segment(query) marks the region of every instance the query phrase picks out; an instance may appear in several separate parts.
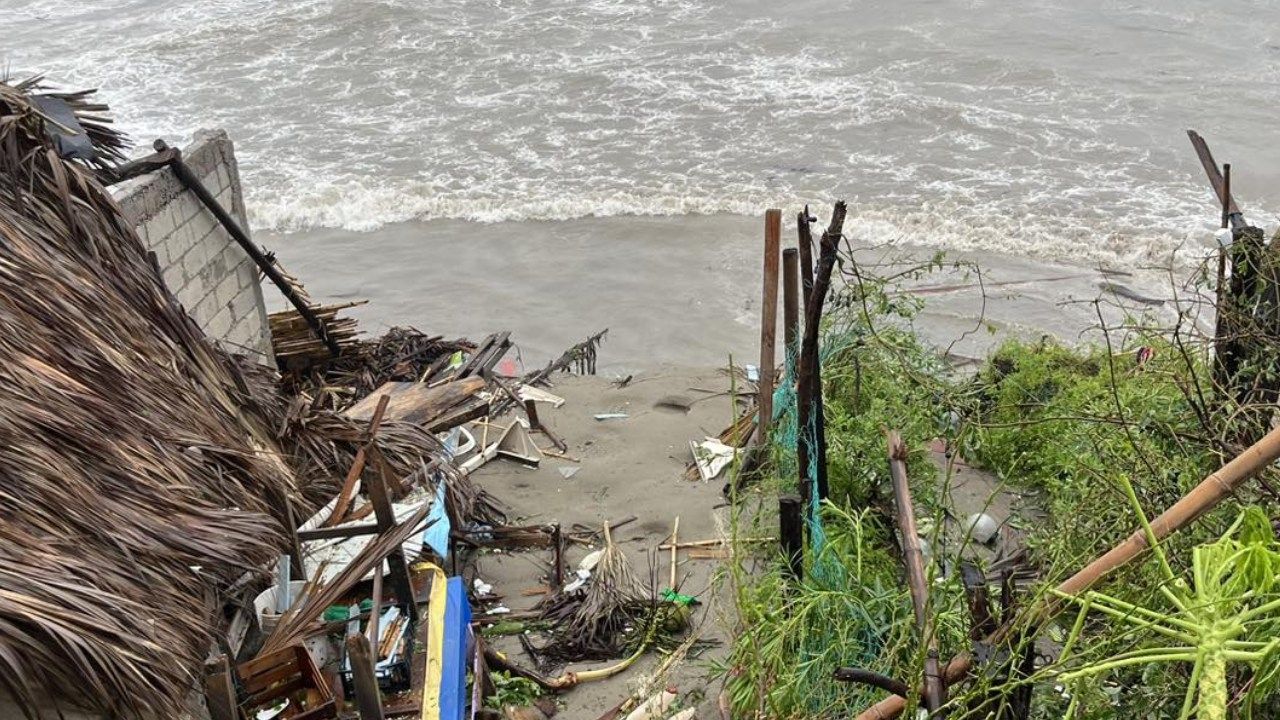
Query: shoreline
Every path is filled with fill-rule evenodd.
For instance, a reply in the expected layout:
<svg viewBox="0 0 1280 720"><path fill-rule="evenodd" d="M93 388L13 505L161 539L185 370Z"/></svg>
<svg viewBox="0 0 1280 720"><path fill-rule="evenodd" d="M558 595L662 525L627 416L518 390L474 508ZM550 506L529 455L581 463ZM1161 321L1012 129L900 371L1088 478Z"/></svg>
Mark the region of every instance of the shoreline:
<svg viewBox="0 0 1280 720"><path fill-rule="evenodd" d="M663 366L722 367L730 361L750 362L758 352L761 219L726 215L592 218L567 221L529 221L482 224L456 220L410 221L366 232L327 229L285 234L259 232L256 236L322 303L366 299L368 304L349 311L371 335L394 325L411 325L436 335L477 337L497 329L511 330L520 341L519 358L526 367L538 366L599 329L611 329L600 355L600 371L621 375ZM908 284L926 302L916 327L932 343L963 358L981 357L1004 338L1050 335L1075 345L1097 321L1091 300L1105 294L1128 311L1161 310L1149 300L1169 297L1166 278L1139 268L1103 268L975 251L944 251L944 267ZM939 250L909 245L865 249L857 246L860 264L900 267L932 258ZM267 305L277 310L284 302L268 290ZM967 264L982 268L980 280ZM795 230L784 228L784 241Z"/></svg>

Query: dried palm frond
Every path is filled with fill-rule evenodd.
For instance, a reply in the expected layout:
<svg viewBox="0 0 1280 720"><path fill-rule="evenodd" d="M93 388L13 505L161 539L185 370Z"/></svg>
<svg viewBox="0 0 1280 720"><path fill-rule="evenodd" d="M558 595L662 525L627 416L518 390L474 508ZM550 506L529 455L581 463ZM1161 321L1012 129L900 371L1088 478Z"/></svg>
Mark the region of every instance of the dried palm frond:
<svg viewBox="0 0 1280 720"><path fill-rule="evenodd" d="M280 456L273 431L245 395L239 370L206 339L164 286L132 228L87 165L60 158L46 117L32 97L39 83L0 84L0 551L0 683L28 716L75 704L112 717L177 717L216 630L216 589L273 556L284 542L281 521L301 499L294 474ZM85 113L105 111L84 93L63 93L99 152L93 164L118 157L125 140Z"/></svg>
<svg viewBox="0 0 1280 720"><path fill-rule="evenodd" d="M625 650L628 633L633 632L652 605L634 576L625 553L613 542L606 522L603 533L604 543L601 556L584 590L561 594L551 599L542 616L555 625L552 641L538 653L550 659L562 661L616 658Z"/></svg>

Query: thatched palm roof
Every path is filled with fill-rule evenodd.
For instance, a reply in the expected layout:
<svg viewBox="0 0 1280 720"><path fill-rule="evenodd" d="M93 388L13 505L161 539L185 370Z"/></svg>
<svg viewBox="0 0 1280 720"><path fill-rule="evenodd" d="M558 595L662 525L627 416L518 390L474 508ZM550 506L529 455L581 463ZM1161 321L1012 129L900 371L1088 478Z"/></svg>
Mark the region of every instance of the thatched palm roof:
<svg viewBox="0 0 1280 720"><path fill-rule="evenodd" d="M288 504L301 497L294 475L280 459L272 434L229 359L214 348L172 298L147 260L143 246L86 164L62 160L48 131L51 123L32 100L36 85L0 83L0 683L32 715L43 696L63 697L88 709L126 717L176 717L213 640L216 589L277 553ZM82 94L63 96L79 113L103 163L122 146L122 140L91 116L102 110Z"/></svg>

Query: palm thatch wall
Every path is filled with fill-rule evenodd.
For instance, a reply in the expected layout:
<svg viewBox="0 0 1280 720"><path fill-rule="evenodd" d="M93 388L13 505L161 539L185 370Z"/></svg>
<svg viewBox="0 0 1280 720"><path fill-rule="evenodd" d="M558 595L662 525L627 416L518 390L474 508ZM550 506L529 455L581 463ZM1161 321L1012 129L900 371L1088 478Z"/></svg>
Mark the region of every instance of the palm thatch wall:
<svg viewBox="0 0 1280 720"><path fill-rule="evenodd" d="M275 555L283 544L281 521L306 492L280 454L277 438L233 361L214 348L177 304L145 257L145 250L89 167L116 158L124 141L106 127L87 94L62 96L76 109L99 157L74 163L60 158L48 131L52 122L34 103L35 83L0 83L0 683L32 717L50 695L114 717L176 717L213 640L218 589Z"/></svg>

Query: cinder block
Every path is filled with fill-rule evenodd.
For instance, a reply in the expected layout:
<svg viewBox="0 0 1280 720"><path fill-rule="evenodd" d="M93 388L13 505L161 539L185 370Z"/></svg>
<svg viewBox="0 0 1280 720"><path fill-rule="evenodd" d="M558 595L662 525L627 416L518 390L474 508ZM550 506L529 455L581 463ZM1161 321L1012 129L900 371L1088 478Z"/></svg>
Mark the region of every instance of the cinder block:
<svg viewBox="0 0 1280 720"><path fill-rule="evenodd" d="M146 232L152 243L165 242L179 225L175 220L175 210L171 204L154 215L150 220L145 223Z"/></svg>
<svg viewBox="0 0 1280 720"><path fill-rule="evenodd" d="M230 311L226 308L224 303L219 302L216 288L209 291L200 302L199 306L200 310L200 314L198 318L202 324L210 321L216 316L225 311L226 315L230 318Z"/></svg>
<svg viewBox="0 0 1280 720"><path fill-rule="evenodd" d="M231 312L233 301L240 292L237 279L234 275L224 275L220 277L215 289L218 305L226 309Z"/></svg>
<svg viewBox="0 0 1280 720"><path fill-rule="evenodd" d="M215 313L213 317L203 324L203 328L206 334L215 339L225 339L232 329L233 323L230 311L224 308L221 312Z"/></svg>
<svg viewBox="0 0 1280 720"><path fill-rule="evenodd" d="M180 291L184 289L187 279L183 272L181 264L180 263L169 266L162 271L162 277L165 284L173 294L181 299L182 296Z"/></svg>
<svg viewBox="0 0 1280 720"><path fill-rule="evenodd" d="M258 309L260 305L260 299L250 288L240 287L238 292L231 302L231 309L234 317L238 320L244 320L256 325L260 324Z"/></svg>

